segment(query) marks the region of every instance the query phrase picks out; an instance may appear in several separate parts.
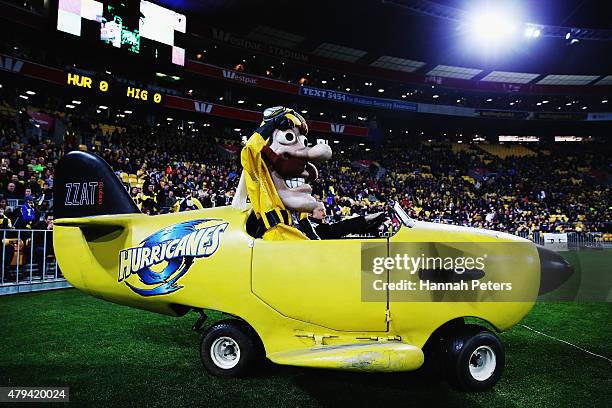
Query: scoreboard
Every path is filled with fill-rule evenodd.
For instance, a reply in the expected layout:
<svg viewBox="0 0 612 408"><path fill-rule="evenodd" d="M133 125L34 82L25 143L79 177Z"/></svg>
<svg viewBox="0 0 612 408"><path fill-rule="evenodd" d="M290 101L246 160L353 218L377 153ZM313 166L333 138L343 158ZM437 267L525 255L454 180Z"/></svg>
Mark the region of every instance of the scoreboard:
<svg viewBox="0 0 612 408"><path fill-rule="evenodd" d="M182 66L185 62L186 16L146 0L58 0L57 19L57 30L86 39L94 40L135 54L146 55L150 58Z"/></svg>
<svg viewBox="0 0 612 408"><path fill-rule="evenodd" d="M86 89L96 90L102 93L107 93L111 91L115 94L122 94L125 98L133 99L145 102L151 102L155 104L160 104L162 101L162 93L135 86L120 84L114 82L110 82L106 80L100 80L87 75L68 72L66 79L66 84L71 87Z"/></svg>

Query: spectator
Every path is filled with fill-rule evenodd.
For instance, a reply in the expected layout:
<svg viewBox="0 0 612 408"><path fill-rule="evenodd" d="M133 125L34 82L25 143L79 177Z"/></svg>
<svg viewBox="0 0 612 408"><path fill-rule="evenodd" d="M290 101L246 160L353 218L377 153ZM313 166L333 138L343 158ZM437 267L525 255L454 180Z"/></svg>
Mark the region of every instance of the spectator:
<svg viewBox="0 0 612 408"><path fill-rule="evenodd" d="M8 183L6 191L4 193L4 197L7 199L16 199L21 198L21 196L16 190L16 184L12 181Z"/></svg>
<svg viewBox="0 0 612 408"><path fill-rule="evenodd" d="M54 255L52 241L53 243L53 214L49 212L45 214L44 219L39 221L33 225L32 230L35 230L31 245L33 246L34 261L37 265L41 275L46 268L45 266L46 258L50 255ZM48 232L41 232L43 231L50 231Z"/></svg>
<svg viewBox="0 0 612 408"><path fill-rule="evenodd" d="M1 205L0 207L0 229L3 230L12 229L12 223L9 217L7 217L5 213L5 209Z"/></svg>
<svg viewBox="0 0 612 408"><path fill-rule="evenodd" d="M30 229L36 218L36 211L34 203L34 198L31 196L27 196L25 199L25 203L19 207L19 211L18 216L15 222L15 229Z"/></svg>

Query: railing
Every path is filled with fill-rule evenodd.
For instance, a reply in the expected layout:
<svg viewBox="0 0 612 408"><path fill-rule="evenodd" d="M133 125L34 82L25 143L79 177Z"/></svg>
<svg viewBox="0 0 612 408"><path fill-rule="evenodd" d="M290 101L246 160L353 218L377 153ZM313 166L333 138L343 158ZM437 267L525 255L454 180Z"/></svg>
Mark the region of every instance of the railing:
<svg viewBox="0 0 612 408"><path fill-rule="evenodd" d="M52 235L53 230L1 230L2 239L0 275L0 294L7 294L39 290L43 290L69 286L61 273L54 255Z"/></svg>
<svg viewBox="0 0 612 408"><path fill-rule="evenodd" d="M7 208L13 209L18 207L24 204L25 203L25 199L7 199ZM47 208L52 208L53 206L53 200L45 200L42 202L47 203Z"/></svg>
<svg viewBox="0 0 612 408"><path fill-rule="evenodd" d="M528 239L539 245L544 245L544 240L543 235L538 232L535 232L524 231L520 232L517 232L516 235L520 236L520 237Z"/></svg>
<svg viewBox="0 0 612 408"><path fill-rule="evenodd" d="M543 232L520 232L517 235L530 240L539 245L556 244L566 244L568 249L593 248L612 248L612 235L598 232L570 232L557 235L566 235L561 240L551 239L547 239Z"/></svg>
<svg viewBox="0 0 612 408"><path fill-rule="evenodd" d="M52 235L53 230L1 230L0 234L2 238L0 275L0 295L68 287L71 286L63 277L54 255ZM602 248L612 248L612 241L606 240L610 238L610 234L572 232L567 234L567 242L562 244L568 250L593 247ZM538 244L543 245L547 244L542 233L538 232L521 232L516 235L529 239Z"/></svg>

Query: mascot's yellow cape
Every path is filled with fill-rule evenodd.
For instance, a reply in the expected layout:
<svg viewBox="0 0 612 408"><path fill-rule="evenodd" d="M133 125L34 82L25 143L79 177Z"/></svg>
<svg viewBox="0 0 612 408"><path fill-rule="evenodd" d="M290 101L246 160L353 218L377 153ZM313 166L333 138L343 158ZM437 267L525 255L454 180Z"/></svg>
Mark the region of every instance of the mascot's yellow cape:
<svg viewBox="0 0 612 408"><path fill-rule="evenodd" d="M258 219L263 219L266 230L263 236L263 240L307 240L308 238L299 230L282 222L271 228L264 214L270 211L277 212L279 219L283 219L281 211L286 209L279 195L273 182L266 164L260 152L267 142L258 132L254 132L247 142L241 152L241 163L246 174L245 178L248 195ZM289 222L293 222L290 215Z"/></svg>

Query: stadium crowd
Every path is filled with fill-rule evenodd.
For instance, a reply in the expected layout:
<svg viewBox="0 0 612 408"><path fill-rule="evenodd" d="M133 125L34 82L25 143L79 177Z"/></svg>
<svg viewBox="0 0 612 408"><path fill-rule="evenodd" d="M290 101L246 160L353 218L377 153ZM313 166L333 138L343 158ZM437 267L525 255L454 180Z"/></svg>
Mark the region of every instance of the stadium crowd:
<svg viewBox="0 0 612 408"><path fill-rule="evenodd" d="M459 150L448 144L387 138L383 146L371 150L357 144L335 146L335 158L320 168L320 178L313 184L314 194L326 204L329 222L358 214L364 215L382 210L392 201L399 201L413 217L424 220L487 228L515 233L582 231L603 231L610 228L611 213L610 190L602 178L609 166L609 154L598 146L549 146L537 149L535 155L501 159L473 145ZM239 141L190 133L170 123L157 126L137 125L122 127L96 128L86 148L99 154L106 159L128 187L131 195L145 214L154 214L230 204L240 174ZM83 148L82 140L72 132L63 146L48 141L26 136L19 121L3 118L0 130L0 220L2 228L44 228L45 214L52 214L53 168L64 151Z"/></svg>

